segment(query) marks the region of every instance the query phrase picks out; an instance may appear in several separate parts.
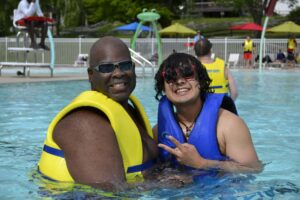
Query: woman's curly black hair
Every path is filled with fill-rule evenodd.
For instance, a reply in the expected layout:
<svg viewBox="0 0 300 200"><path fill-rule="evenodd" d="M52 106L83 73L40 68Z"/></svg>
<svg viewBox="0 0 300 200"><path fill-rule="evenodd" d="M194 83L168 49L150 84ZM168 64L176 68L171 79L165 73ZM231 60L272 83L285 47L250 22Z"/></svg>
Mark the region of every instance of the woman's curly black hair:
<svg viewBox="0 0 300 200"><path fill-rule="evenodd" d="M160 101L160 97L163 96L164 86L164 78L162 74L163 70L164 71L170 70L174 72L181 66L188 66L192 67L193 64L195 67L195 71L197 75L195 77L199 83L200 87L200 92L201 98L206 93L213 93L213 92L209 87L209 86L212 81L209 77L205 67L203 66L197 58L191 55L184 53L173 53L166 58L160 66L155 76L155 89L156 93L155 98Z"/></svg>

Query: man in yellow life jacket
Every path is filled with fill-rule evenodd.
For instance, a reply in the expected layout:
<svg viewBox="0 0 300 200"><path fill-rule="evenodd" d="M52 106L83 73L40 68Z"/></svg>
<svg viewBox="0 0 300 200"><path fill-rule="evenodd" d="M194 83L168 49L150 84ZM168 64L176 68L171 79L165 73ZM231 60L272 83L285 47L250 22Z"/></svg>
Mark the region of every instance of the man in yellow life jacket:
<svg viewBox="0 0 300 200"><path fill-rule="evenodd" d="M236 100L238 93L237 85L229 69L225 67L225 61L220 58L213 59L211 58L212 48L212 44L208 39L204 38L196 42L194 49L196 55L200 61L204 66L208 72L209 76L212 80L212 82L210 86L214 91L216 93L228 93L233 100Z"/></svg>
<svg viewBox="0 0 300 200"><path fill-rule="evenodd" d="M252 68L252 57L254 45L252 39L251 40L250 36L247 36L243 44L244 50L243 49L244 55L244 63L246 68Z"/></svg>
<svg viewBox="0 0 300 200"><path fill-rule="evenodd" d="M131 94L136 86L135 64L131 61L131 56L128 48L125 43L119 39L111 37L103 37L95 42L91 48L89 56L89 62L88 75L91 89L82 93L77 97L56 116L49 126L40 161L38 164L38 169L43 175L53 180L67 182L76 182L110 190L124 187L124 183L141 182L145 176L145 172L153 166L154 162L158 155L157 145L153 138L151 126L143 108L137 99Z"/></svg>
<svg viewBox="0 0 300 200"><path fill-rule="evenodd" d="M297 42L294 35L291 35L288 40L287 45L287 60L290 62L295 62L295 55L297 46Z"/></svg>

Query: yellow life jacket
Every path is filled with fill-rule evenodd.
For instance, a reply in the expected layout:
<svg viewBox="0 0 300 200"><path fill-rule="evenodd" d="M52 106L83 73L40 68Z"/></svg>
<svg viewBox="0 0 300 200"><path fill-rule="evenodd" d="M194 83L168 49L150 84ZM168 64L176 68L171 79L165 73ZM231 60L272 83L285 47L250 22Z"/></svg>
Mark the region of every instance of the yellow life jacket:
<svg viewBox="0 0 300 200"><path fill-rule="evenodd" d="M253 42L251 39L250 41L246 40L244 42L244 52L252 52L253 48Z"/></svg>
<svg viewBox="0 0 300 200"><path fill-rule="evenodd" d="M295 49L296 46L295 41L293 38L290 38L288 41L288 49Z"/></svg>
<svg viewBox="0 0 300 200"><path fill-rule="evenodd" d="M47 136L45 141L43 151L38 166L39 171L46 177L56 181L75 182L71 176L67 167L63 152L54 141L52 136L54 128L61 119L73 110L80 107L92 107L101 110L108 118L116 135L116 136L121 153L127 182L139 182L143 181L143 177L141 171L145 164L150 165L149 161L143 164L143 156L142 143L139 131L136 125L124 108L118 103L99 92L93 91L85 91L77 97L67 106L61 111L57 115L50 124L47 132ZM131 95L130 99L134 106L138 111L144 123L147 132L150 137L153 138L151 126L144 110L137 98Z"/></svg>
<svg viewBox="0 0 300 200"><path fill-rule="evenodd" d="M210 88L214 89L215 93L228 93L228 85L229 85L228 81L225 77L225 64L223 60L217 57L213 63L202 63L205 67L209 75L210 79L212 79L212 83L210 84Z"/></svg>

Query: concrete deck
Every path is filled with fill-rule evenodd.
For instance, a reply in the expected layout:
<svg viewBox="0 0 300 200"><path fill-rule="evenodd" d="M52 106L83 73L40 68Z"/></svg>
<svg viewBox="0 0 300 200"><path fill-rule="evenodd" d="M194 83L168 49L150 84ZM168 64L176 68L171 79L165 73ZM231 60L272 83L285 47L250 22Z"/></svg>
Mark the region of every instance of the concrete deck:
<svg viewBox="0 0 300 200"><path fill-rule="evenodd" d="M54 81L60 81L77 80L87 80L87 76L81 75L83 76L65 75L61 75L59 76L55 75L54 77L38 76L30 77L6 76L1 76L0 79L0 84L9 83L20 83L33 82L37 82Z"/></svg>
<svg viewBox="0 0 300 200"><path fill-rule="evenodd" d="M53 77L50 76L50 72L48 69L40 68L34 68L30 69L30 77L26 76L18 76L17 73L18 71L23 72L23 67L7 67L2 69L0 79L0 84L9 83L17 83L34 82L57 81L80 80L88 80L87 69L86 67L81 67L65 66L63 67L55 67L53 75ZM154 77L154 73L151 68L146 68L144 72L143 72L142 68L135 68L136 70L137 77Z"/></svg>
<svg viewBox="0 0 300 200"><path fill-rule="evenodd" d="M23 69L19 67L9 67L11 68L6 68L2 69L1 75L0 78L0 84L7 83L14 83L33 82L37 82L54 81L58 81L79 80L87 80L88 78L87 72L86 68L82 67L58 67L54 69L54 76L50 78L50 71L47 69L38 69L32 68L30 71L30 77L26 76L18 76L17 73L18 71L22 72Z"/></svg>

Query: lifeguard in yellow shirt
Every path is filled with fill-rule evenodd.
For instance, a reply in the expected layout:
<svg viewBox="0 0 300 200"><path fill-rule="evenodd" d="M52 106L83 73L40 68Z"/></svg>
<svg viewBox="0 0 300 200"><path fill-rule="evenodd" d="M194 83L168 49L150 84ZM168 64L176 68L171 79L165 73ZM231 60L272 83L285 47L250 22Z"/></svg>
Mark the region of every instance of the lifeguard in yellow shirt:
<svg viewBox="0 0 300 200"><path fill-rule="evenodd" d="M252 61L253 47L254 47L252 39L251 40L250 36L247 36L243 44L244 50L244 59L245 67L247 68L251 68L252 66Z"/></svg>
<svg viewBox="0 0 300 200"><path fill-rule="evenodd" d="M293 36L292 34L288 40L287 45L287 54L288 52L287 59L289 61L295 61L295 55L297 46L297 42L294 35Z"/></svg>

